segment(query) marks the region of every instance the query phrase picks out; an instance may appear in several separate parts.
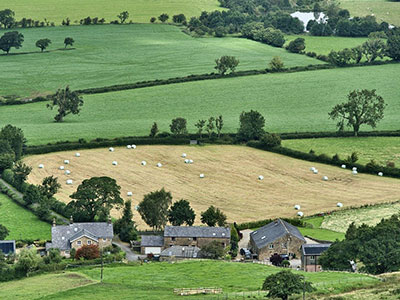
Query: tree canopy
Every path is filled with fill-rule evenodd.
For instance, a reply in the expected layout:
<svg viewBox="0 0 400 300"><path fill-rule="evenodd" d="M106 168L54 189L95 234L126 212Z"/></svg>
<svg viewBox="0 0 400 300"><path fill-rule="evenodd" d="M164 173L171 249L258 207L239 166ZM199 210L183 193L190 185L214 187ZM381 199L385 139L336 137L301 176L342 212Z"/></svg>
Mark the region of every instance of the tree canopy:
<svg viewBox="0 0 400 300"><path fill-rule="evenodd" d="M175 135L182 135L187 134L187 120L183 118L179 117L177 118L176 118L171 121L170 128L171 132Z"/></svg>
<svg viewBox="0 0 400 300"><path fill-rule="evenodd" d="M216 64L216 65L214 68L222 75L223 75L229 70L233 73L238 65L240 61L233 56L223 56L215 60Z"/></svg>
<svg viewBox="0 0 400 300"><path fill-rule="evenodd" d="M5 9L0 11L0 24L5 28L3 29L10 28L15 22L15 12L9 9Z"/></svg>
<svg viewBox="0 0 400 300"><path fill-rule="evenodd" d="M238 139L244 141L255 140L259 140L264 134L265 118L258 112L252 110L248 112L242 112L240 116L240 126L238 132Z"/></svg>
<svg viewBox="0 0 400 300"><path fill-rule="evenodd" d="M0 49L8 54L10 52L11 48L15 48L18 49L21 47L24 40L24 35L16 31L11 31L13 32L8 32L4 33L4 35L0 37Z"/></svg>
<svg viewBox="0 0 400 300"><path fill-rule="evenodd" d="M144 221L151 227L156 230L161 230L166 224L168 220L168 208L172 201L172 197L171 193L166 191L163 187L161 190L150 193L145 195L143 200L139 204L138 211Z"/></svg>
<svg viewBox="0 0 400 300"><path fill-rule="evenodd" d="M168 215L169 222L174 226L180 226L184 224L184 223L189 226L192 226L194 222L196 214L195 214L194 210L190 207L190 203L186 200L182 199L173 204L169 210Z"/></svg>
<svg viewBox="0 0 400 300"><path fill-rule="evenodd" d="M51 40L46 38L44 39L40 39L35 43L36 47L40 48L42 53L51 43Z"/></svg>
<svg viewBox="0 0 400 300"><path fill-rule="evenodd" d="M226 216L220 209L213 206L210 206L207 210L201 213L201 222L211 227L215 226L217 223L219 227L226 226L226 221L227 217Z"/></svg>
<svg viewBox="0 0 400 300"><path fill-rule="evenodd" d="M54 118L56 122L62 122L65 116L69 114L79 114L80 110L83 105L83 98L76 92L70 90L69 85L64 89L59 89L56 94L52 96L51 103L46 106L51 109L58 105L58 113Z"/></svg>
<svg viewBox="0 0 400 300"><path fill-rule="evenodd" d="M1 129L0 134L0 140L6 140L9 144L11 148L15 155L15 159L18 160L21 158L24 146L25 146L26 140L24 136L24 134L21 128L18 128L9 124L7 125Z"/></svg>
<svg viewBox="0 0 400 300"><path fill-rule="evenodd" d="M69 37L66 37L64 40L65 49L67 46L71 46L72 47L74 43L75 42L73 38Z"/></svg>

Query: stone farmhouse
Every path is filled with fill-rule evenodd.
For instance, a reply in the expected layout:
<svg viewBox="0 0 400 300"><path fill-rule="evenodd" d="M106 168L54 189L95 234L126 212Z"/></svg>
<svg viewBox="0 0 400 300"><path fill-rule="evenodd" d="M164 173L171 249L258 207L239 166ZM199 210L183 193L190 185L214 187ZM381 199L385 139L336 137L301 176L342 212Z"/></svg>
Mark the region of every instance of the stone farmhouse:
<svg viewBox="0 0 400 300"><path fill-rule="evenodd" d="M79 223L72 222L68 225L55 226L57 225L53 221L52 233L52 243L46 243L46 252L53 248L59 249L63 256L69 257L71 249L77 250L84 245L97 245L101 248L113 245L112 244L113 235L113 226L110 218L108 222Z"/></svg>
<svg viewBox="0 0 400 300"><path fill-rule="evenodd" d="M278 219L266 225L251 233L250 234L250 249L257 254L259 260L268 260L275 253L289 255L290 258L296 257L300 258L302 245L307 242L297 228L283 220Z"/></svg>
<svg viewBox="0 0 400 300"><path fill-rule="evenodd" d="M301 262L301 266L304 271L309 272L317 272L322 270L321 266L318 261L321 254L329 248L331 244L327 243L328 244L308 244L302 245Z"/></svg>

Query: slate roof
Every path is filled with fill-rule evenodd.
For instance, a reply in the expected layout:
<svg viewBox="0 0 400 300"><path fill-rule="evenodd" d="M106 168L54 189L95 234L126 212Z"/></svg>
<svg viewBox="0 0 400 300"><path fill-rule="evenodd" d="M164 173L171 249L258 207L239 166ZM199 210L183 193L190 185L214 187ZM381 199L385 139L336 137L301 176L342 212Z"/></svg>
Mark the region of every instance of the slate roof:
<svg viewBox="0 0 400 300"><path fill-rule="evenodd" d="M96 241L98 241L98 237L97 237L87 230L86 229L82 229L68 239L70 240L68 241L72 242L76 240L77 239L82 238L80 237L85 236Z"/></svg>
<svg viewBox="0 0 400 300"><path fill-rule="evenodd" d="M303 255L308 256L308 255L319 256L331 246L331 244L327 243L329 244L306 244L302 245L302 249Z"/></svg>
<svg viewBox="0 0 400 300"><path fill-rule="evenodd" d="M172 256L186 258L199 258L200 256L199 251L200 253L200 248L196 247L184 246L171 246L161 252L160 256L165 257L170 257Z"/></svg>
<svg viewBox="0 0 400 300"><path fill-rule="evenodd" d="M164 232L164 237L186 237L209 238L230 238L230 227L217 227L195 226L166 226Z"/></svg>
<svg viewBox="0 0 400 300"><path fill-rule="evenodd" d="M277 239L289 234L296 237L301 240L305 242L305 239L296 227L281 219L278 219L262 227L255 231L250 234L250 239L253 240L258 249L263 248Z"/></svg>
<svg viewBox="0 0 400 300"><path fill-rule="evenodd" d="M164 238L163 236L155 235L142 235L141 238L141 247L162 247L164 244Z"/></svg>
<svg viewBox="0 0 400 300"><path fill-rule="evenodd" d="M5 241L0 241L0 250L5 254L15 253L16 248L15 241L16 240L3 240Z"/></svg>
<svg viewBox="0 0 400 300"><path fill-rule="evenodd" d="M57 248L61 250L68 250L71 248L70 243L74 238L79 237L83 232L95 239L102 238L113 238L113 225L106 222L94 222L92 223L73 223L69 225L55 226L52 227L52 242L47 244L46 245L46 250L53 248Z"/></svg>

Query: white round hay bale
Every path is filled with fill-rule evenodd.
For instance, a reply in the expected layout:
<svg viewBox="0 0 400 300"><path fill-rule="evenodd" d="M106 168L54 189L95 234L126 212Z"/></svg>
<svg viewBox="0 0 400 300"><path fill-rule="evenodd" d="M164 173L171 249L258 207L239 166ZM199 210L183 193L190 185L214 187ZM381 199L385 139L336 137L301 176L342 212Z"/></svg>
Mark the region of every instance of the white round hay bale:
<svg viewBox="0 0 400 300"><path fill-rule="evenodd" d="M302 217L303 217L304 213L300 211L298 213L297 211L297 216Z"/></svg>
<svg viewBox="0 0 400 300"><path fill-rule="evenodd" d="M312 167L311 166L310 171L314 172L315 168L316 167Z"/></svg>
<svg viewBox="0 0 400 300"><path fill-rule="evenodd" d="M383 172L379 172L378 175L379 176L383 176Z"/></svg>
<svg viewBox="0 0 400 300"><path fill-rule="evenodd" d="M187 154L186 153L182 153L181 157L184 158L188 157L187 156Z"/></svg>
<svg viewBox="0 0 400 300"><path fill-rule="evenodd" d="M132 144L131 147L132 149L136 149L138 147L134 144Z"/></svg>
<svg viewBox="0 0 400 300"><path fill-rule="evenodd" d="M188 164L190 163L189 159L185 159L184 161L187 165Z"/></svg>
<svg viewBox="0 0 400 300"><path fill-rule="evenodd" d="M127 149L131 149L133 147L131 145L127 145Z"/></svg>
<svg viewBox="0 0 400 300"><path fill-rule="evenodd" d="M162 164L161 163L157 163L157 167L160 167L158 168L162 167Z"/></svg>
<svg viewBox="0 0 400 300"><path fill-rule="evenodd" d="M354 167L353 166L352 171L357 171L357 169L358 168Z"/></svg>
<svg viewBox="0 0 400 300"><path fill-rule="evenodd" d="M71 174L70 170L65 170L64 174L66 175L70 175Z"/></svg>
<svg viewBox="0 0 400 300"><path fill-rule="evenodd" d="M114 148L112 147L110 147L109 150L110 152L114 152Z"/></svg>
<svg viewBox="0 0 400 300"><path fill-rule="evenodd" d="M355 170L353 170L352 173L353 175L357 175L359 173Z"/></svg>
<svg viewBox="0 0 400 300"><path fill-rule="evenodd" d="M318 174L318 170L316 169L314 169L313 172L314 174Z"/></svg>
<svg viewBox="0 0 400 300"><path fill-rule="evenodd" d="M336 206L339 207L343 207L343 204L340 202L338 202Z"/></svg>
<svg viewBox="0 0 400 300"><path fill-rule="evenodd" d="M66 181L67 186L68 185L72 185L73 184L73 180L69 179Z"/></svg>
<svg viewBox="0 0 400 300"><path fill-rule="evenodd" d="M260 175L258 177L259 180L263 180L264 178L264 176Z"/></svg>
<svg viewBox="0 0 400 300"><path fill-rule="evenodd" d="M323 176L322 180L323 178L323 181L328 181L328 177L327 176Z"/></svg>
<svg viewBox="0 0 400 300"><path fill-rule="evenodd" d="M127 196L132 196L133 194L133 193L129 191L128 193L127 191Z"/></svg>
<svg viewBox="0 0 400 300"><path fill-rule="evenodd" d="M346 169L346 165L344 163L343 165L342 163L341 168Z"/></svg>
<svg viewBox="0 0 400 300"><path fill-rule="evenodd" d="M301 206L299 205L295 205L294 208L296 210L300 210Z"/></svg>
<svg viewBox="0 0 400 300"><path fill-rule="evenodd" d="M39 169L43 169L44 167L44 165L43 164L39 164L38 167Z"/></svg>
<svg viewBox="0 0 400 300"><path fill-rule="evenodd" d="M117 161L113 161L112 164L112 165L116 165L114 166L118 165L118 162Z"/></svg>
<svg viewBox="0 0 400 300"><path fill-rule="evenodd" d="M60 170L64 170L66 168L64 166L60 166L59 169Z"/></svg>
<svg viewBox="0 0 400 300"><path fill-rule="evenodd" d="M142 161L141 164L142 165L144 166L148 163L146 161Z"/></svg>
<svg viewBox="0 0 400 300"><path fill-rule="evenodd" d="M75 157L80 157L81 156L80 153L76 152L78 153L75 153Z"/></svg>
<svg viewBox="0 0 400 300"><path fill-rule="evenodd" d="M64 164L69 164L71 162L68 160L64 160Z"/></svg>
<svg viewBox="0 0 400 300"><path fill-rule="evenodd" d="M189 161L190 164L193 164L193 160L191 158Z"/></svg>
<svg viewBox="0 0 400 300"><path fill-rule="evenodd" d="M200 174L200 178L204 178L206 176L204 174Z"/></svg>

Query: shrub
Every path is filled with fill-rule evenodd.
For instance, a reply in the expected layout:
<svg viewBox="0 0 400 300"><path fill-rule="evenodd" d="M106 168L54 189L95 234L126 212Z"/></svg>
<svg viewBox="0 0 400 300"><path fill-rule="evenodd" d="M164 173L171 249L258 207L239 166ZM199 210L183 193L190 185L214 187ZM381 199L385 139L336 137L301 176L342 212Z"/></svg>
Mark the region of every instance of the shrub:
<svg viewBox="0 0 400 300"><path fill-rule="evenodd" d="M95 259L100 257L100 253L99 248L97 245L84 245L76 251L75 258L77 260L81 259L82 258L88 260Z"/></svg>
<svg viewBox="0 0 400 300"><path fill-rule="evenodd" d="M202 247L201 251L201 257L213 259L218 259L223 257L224 255L224 249L220 242L216 241L213 241L208 244Z"/></svg>
<svg viewBox="0 0 400 300"><path fill-rule="evenodd" d="M12 170L10 169L5 169L2 174L2 179L8 183L12 185L14 181L14 174Z"/></svg>
<svg viewBox="0 0 400 300"><path fill-rule="evenodd" d="M269 64L269 68L273 71L280 71L284 68L284 64L281 58L277 56L276 56L272 58Z"/></svg>
<svg viewBox="0 0 400 300"><path fill-rule="evenodd" d="M305 48L305 39L303 38L296 38L295 40L291 41L287 47L285 48L290 52L295 53L299 53L303 51Z"/></svg>
<svg viewBox="0 0 400 300"><path fill-rule="evenodd" d="M272 133L265 133L262 137L260 141L262 146L263 146L266 148L270 148L278 146L282 145L281 144L281 139L279 135Z"/></svg>

